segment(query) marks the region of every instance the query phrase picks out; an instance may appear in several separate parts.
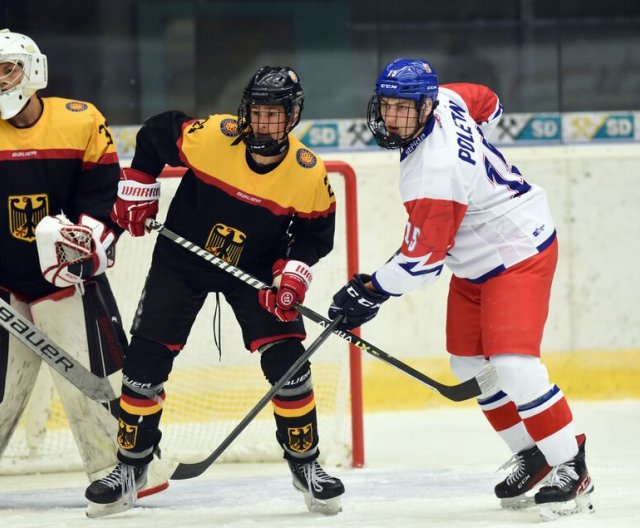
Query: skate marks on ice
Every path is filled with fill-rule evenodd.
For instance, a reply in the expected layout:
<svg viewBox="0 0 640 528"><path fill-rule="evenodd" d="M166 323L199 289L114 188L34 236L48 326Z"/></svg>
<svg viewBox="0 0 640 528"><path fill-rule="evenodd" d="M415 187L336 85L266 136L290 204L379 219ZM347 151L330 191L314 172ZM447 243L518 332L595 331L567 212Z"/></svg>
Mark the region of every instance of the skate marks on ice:
<svg viewBox="0 0 640 528"><path fill-rule="evenodd" d="M537 510L503 511L493 493L494 485L504 478L505 472L495 472L509 454L496 440L475 408L366 414L367 468L356 470L328 467L328 471L343 480L346 490L342 498L343 511L333 518L308 513L302 495L294 489L285 461L272 464L218 464L198 479L172 482L169 489L157 495L141 499L134 510L98 520L86 519L84 492L87 483L84 474L0 477L0 528L212 528L298 528L302 526L376 528L403 527L472 528L546 526L560 528L626 528L640 526L640 445L640 401L577 403L573 405L578 430L586 432L588 437L587 462L595 487L593 495L596 514L566 517L549 524L540 521Z"/></svg>
<svg viewBox="0 0 640 528"><path fill-rule="evenodd" d="M195 481L174 482L166 492L140 500L134 510L98 520L86 519L82 486L33 491L23 490L8 493L0 489L0 525L15 528L57 527L72 528L95 526L102 528L150 528L170 528L231 527L238 528L320 526L361 527L389 527L400 524L404 527L432 526L445 527L462 527L529 526L541 523L536 509L515 512L502 510L491 492L496 479L493 472L432 471L414 469L391 470L337 470L347 489L343 499L343 512L336 517L327 517L307 512L302 495L292 487L286 466L278 465L271 475L213 478L207 476ZM557 522L560 528L638 525L629 516L621 525L604 508L598 508L598 514L564 519ZM640 513L635 509L636 522L640 522Z"/></svg>

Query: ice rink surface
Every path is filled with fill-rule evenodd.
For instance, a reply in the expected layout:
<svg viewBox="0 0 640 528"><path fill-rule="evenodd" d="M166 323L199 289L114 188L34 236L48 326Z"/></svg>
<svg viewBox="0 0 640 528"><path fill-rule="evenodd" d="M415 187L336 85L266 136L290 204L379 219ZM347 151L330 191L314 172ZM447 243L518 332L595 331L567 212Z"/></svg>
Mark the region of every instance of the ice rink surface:
<svg viewBox="0 0 640 528"><path fill-rule="evenodd" d="M481 527L517 527L543 524L560 528L632 528L640 525L640 400L602 403L572 403L577 430L587 434L587 463L596 488L593 496L596 514L562 518L550 524L541 522L535 509L514 512L501 510L492 487L507 474L496 471L511 455L491 430L478 409L467 407L365 415L366 467L362 469L325 468L343 480L347 491L342 500L343 512L333 518L307 513L301 493L294 491L286 464L216 464L204 475L194 480L173 482L166 492L140 500L135 510L102 519L86 519L83 493L86 482L83 474L64 474L0 477L0 527L23 528L188 528L215 527L254 528L316 527Z"/></svg>

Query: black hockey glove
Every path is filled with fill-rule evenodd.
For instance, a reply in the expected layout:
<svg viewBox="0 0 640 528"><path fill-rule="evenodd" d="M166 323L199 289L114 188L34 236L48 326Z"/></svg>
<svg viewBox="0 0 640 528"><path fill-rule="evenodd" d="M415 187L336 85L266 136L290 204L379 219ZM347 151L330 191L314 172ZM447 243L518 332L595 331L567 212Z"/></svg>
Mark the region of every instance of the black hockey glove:
<svg viewBox="0 0 640 528"><path fill-rule="evenodd" d="M333 296L333 302L328 311L328 317L333 320L338 317L343 317L343 321L339 327L342 330L350 330L360 326L375 317L381 304L389 298L389 295L379 292L374 292L365 287L365 282L371 281L371 276L364 274L355 274L351 280Z"/></svg>

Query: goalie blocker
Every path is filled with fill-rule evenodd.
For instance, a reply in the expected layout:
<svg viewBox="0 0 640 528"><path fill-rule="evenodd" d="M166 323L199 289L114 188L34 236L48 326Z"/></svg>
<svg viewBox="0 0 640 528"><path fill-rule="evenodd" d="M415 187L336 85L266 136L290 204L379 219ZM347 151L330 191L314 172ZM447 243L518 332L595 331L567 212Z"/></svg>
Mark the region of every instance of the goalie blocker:
<svg viewBox="0 0 640 528"><path fill-rule="evenodd" d="M3 299L27 319L32 319L38 328L58 343L76 360L96 375L108 378L114 388L120 386L123 355L126 345L126 337L119 321L120 317L111 291L105 277L101 275L85 283L83 296L74 288L66 288L29 304L21 301L5 290L0 290ZM51 375L65 412L86 473L90 480L102 477L116 464L116 447L114 439L119 424L115 414L117 410L117 400L103 405L88 398L59 374L51 369ZM0 457L4 451L26 408L35 385L42 359L14 337L0 327ZM51 403L52 387L46 385L48 377L36 383L40 390L35 392L29 404L30 421L39 422L38 435L27 439L32 457L38 457L38 448L44 439L47 410ZM168 486L167 479L175 465L162 463L158 460L151 465L148 483L138 495L143 496L160 491Z"/></svg>

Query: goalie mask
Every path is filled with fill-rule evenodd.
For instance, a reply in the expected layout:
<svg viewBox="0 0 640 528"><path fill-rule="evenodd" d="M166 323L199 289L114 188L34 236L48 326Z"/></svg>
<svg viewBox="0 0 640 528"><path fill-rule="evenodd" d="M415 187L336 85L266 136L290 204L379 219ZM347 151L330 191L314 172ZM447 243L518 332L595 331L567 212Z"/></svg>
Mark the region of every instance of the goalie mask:
<svg viewBox="0 0 640 528"><path fill-rule="evenodd" d="M388 64L377 79L374 94L368 103L367 124L379 146L390 149L400 148L407 145L413 138L417 132L423 128L431 117L437 105L438 87L438 80L437 73L427 61L399 58ZM410 126L406 134L399 135L388 130L383 117L381 107L384 103L384 98L404 99L415 108L417 115L414 126ZM432 102L431 112L427 114L423 111L423 102L428 99Z"/></svg>
<svg viewBox="0 0 640 528"><path fill-rule="evenodd" d="M26 36L3 28L0 32L0 83L0 117L4 120L10 119L22 111L33 94L38 90L47 87L47 60L45 55L41 54L39 49L33 40Z"/></svg>
<svg viewBox="0 0 640 528"><path fill-rule="evenodd" d="M264 66L256 72L244 91L238 111L238 124L242 139L250 152L266 156L274 156L286 151L288 147L288 134L299 122L303 107L304 93L296 73L290 67L276 67ZM252 122L252 108L258 105L277 105L283 108L281 132L275 139L272 134L263 133L258 128L258 123Z"/></svg>

